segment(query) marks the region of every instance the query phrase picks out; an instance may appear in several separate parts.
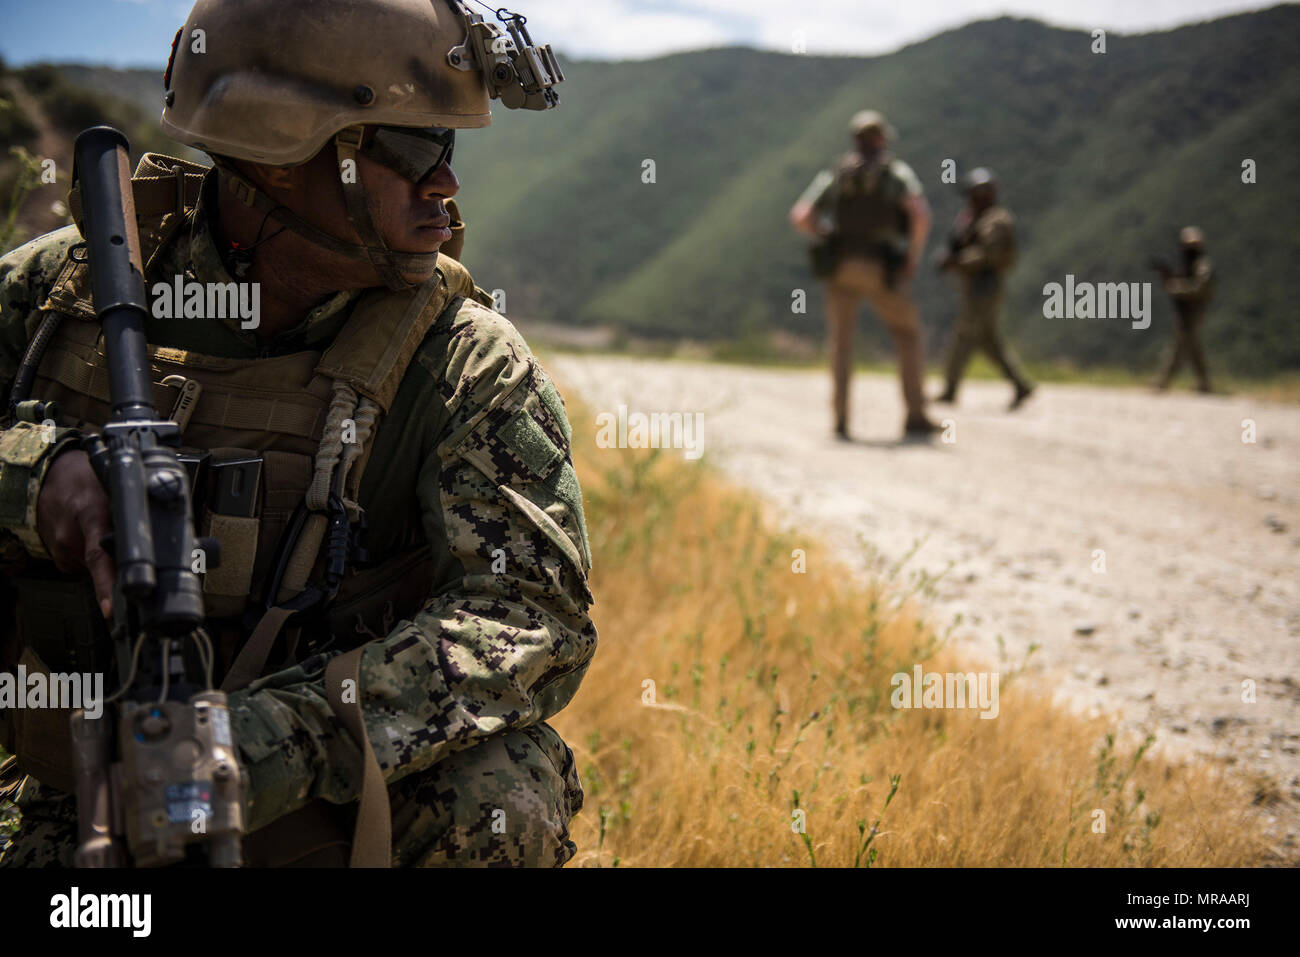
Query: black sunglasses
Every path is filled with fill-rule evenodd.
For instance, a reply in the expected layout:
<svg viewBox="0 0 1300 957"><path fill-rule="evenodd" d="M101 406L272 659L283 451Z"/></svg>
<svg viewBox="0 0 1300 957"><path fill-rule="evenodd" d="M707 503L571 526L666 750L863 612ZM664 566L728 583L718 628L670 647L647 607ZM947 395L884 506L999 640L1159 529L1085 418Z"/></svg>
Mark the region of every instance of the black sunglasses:
<svg viewBox="0 0 1300 957"><path fill-rule="evenodd" d="M454 147L455 129L441 127L415 128L388 126L379 126L374 128L368 143L360 149L363 154L415 183L419 184L432 175L444 164L450 164Z"/></svg>

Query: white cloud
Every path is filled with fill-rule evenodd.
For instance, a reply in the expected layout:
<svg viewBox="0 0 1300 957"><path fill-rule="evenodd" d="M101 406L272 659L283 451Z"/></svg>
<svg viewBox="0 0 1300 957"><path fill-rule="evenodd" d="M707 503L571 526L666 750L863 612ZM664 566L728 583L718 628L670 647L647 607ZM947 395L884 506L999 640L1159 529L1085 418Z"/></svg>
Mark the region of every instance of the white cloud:
<svg viewBox="0 0 1300 957"><path fill-rule="evenodd" d="M529 17L529 29L537 42L548 42L568 54L605 59L650 57L674 51L721 45L743 44L790 52L796 31L804 32L809 53L881 54L969 22L1004 15L1031 17L1057 25L1089 30L1099 28L1126 33L1150 31L1272 5L1276 0L1099 0L897 0L886 3L857 0L609 0L517 0L514 8Z"/></svg>
<svg viewBox="0 0 1300 957"><path fill-rule="evenodd" d="M681 50L733 44L738 41L724 24L718 22L705 10L684 10L676 5L639 3L634 0L585 0L580 5L568 0L520 0L510 9L527 15L529 31L535 42L547 43L567 53L585 58L614 59L651 57Z"/></svg>

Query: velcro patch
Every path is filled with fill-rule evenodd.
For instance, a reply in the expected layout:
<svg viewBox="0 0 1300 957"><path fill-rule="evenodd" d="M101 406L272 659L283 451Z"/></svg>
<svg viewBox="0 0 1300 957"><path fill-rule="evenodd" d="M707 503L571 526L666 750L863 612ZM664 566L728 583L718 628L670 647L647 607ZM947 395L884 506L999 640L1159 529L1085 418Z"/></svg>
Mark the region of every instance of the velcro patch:
<svg viewBox="0 0 1300 957"><path fill-rule="evenodd" d="M500 429L500 437L515 455L538 477L545 478L564 456L558 447L551 441L542 428L525 408L519 408Z"/></svg>

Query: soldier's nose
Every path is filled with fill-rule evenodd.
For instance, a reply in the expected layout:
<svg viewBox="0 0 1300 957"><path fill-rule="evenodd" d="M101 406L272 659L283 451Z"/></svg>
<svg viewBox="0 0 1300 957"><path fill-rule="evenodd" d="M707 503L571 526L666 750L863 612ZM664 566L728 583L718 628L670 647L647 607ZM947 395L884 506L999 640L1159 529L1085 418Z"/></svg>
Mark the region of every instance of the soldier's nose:
<svg viewBox="0 0 1300 957"><path fill-rule="evenodd" d="M418 184L417 188L422 198L431 198L435 197L450 198L456 195L459 190L459 181L449 164L443 164L432 174Z"/></svg>

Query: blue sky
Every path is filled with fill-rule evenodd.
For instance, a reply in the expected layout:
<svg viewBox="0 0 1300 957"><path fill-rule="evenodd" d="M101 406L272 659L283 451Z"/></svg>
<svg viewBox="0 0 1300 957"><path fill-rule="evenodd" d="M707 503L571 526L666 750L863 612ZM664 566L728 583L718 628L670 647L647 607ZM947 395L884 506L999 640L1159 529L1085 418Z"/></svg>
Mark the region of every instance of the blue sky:
<svg viewBox="0 0 1300 957"><path fill-rule="evenodd" d="M739 44L789 51L796 39L802 39L809 53L882 53L970 21L1006 14L1030 16L1063 26L1140 33L1273 4L1256 0L894 0L884 3L873 0L518 0L518 10L528 16L530 31L538 42L548 42L567 55L607 59L652 56L684 49ZM161 68L165 63L172 37L191 7L185 0L0 0L0 55L13 64L50 60Z"/></svg>

